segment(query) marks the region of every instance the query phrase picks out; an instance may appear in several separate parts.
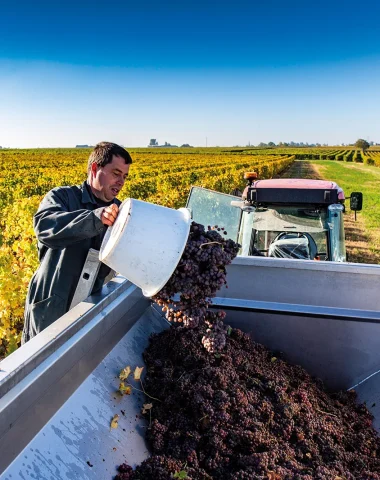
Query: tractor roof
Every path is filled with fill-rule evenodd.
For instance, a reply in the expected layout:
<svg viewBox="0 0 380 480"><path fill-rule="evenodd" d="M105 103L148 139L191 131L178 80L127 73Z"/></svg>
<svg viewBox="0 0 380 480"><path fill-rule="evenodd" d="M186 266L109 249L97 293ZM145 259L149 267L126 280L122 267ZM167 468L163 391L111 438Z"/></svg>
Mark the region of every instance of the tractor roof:
<svg viewBox="0 0 380 480"><path fill-rule="evenodd" d="M278 179L258 180L254 182L254 188L284 188L319 189L337 189L339 188L335 182L322 180L304 179L300 179L293 178L289 179Z"/></svg>
<svg viewBox="0 0 380 480"><path fill-rule="evenodd" d="M338 200L345 200L344 192L335 182L323 180L303 179L269 179L267 180L258 180L254 182L252 186L257 190L262 189L290 189L313 190L337 190Z"/></svg>

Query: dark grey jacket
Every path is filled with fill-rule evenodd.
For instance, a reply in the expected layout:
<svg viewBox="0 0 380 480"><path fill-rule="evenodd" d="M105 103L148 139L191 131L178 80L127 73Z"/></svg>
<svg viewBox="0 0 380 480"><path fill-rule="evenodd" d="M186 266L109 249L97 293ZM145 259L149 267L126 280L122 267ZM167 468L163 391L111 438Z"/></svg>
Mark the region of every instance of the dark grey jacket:
<svg viewBox="0 0 380 480"><path fill-rule="evenodd" d="M85 182L79 186L53 188L43 199L34 218L34 228L38 241L38 250L40 265L30 281L25 307L25 317L22 343L24 343L51 324L68 311L90 247L98 250L107 228L100 220L103 207L112 203L120 205L120 201L116 199L108 204L94 197L88 184ZM111 270L102 263L92 292L100 290L106 277Z"/></svg>

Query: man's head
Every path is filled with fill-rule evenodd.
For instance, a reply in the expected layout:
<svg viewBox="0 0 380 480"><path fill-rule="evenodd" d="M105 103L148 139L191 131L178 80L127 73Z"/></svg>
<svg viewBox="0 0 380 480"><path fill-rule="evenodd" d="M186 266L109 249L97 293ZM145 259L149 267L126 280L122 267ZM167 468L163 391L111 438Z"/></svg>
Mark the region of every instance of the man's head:
<svg viewBox="0 0 380 480"><path fill-rule="evenodd" d="M116 144L108 142L102 142L96 145L89 158L88 165L88 182L94 195L98 198L106 202L112 201L117 195L123 186L129 171L130 164L132 163L132 159L129 153L122 147Z"/></svg>

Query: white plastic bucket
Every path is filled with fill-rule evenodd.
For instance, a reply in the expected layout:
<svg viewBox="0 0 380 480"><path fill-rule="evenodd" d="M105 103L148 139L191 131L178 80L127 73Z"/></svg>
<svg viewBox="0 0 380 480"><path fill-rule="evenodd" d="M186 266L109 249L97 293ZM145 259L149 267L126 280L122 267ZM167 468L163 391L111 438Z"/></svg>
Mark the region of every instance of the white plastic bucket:
<svg viewBox="0 0 380 480"><path fill-rule="evenodd" d="M170 278L181 258L189 235L191 220L190 211L184 207L177 210L138 200L130 198L121 203L118 216L113 226L108 228L101 246L99 256L101 261L142 289L145 296L153 296L161 290Z"/></svg>

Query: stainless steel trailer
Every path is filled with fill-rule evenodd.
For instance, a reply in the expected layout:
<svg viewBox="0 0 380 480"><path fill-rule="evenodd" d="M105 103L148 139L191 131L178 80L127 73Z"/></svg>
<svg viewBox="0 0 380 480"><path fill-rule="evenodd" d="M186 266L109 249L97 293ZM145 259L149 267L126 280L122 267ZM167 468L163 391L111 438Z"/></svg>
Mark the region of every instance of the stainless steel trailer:
<svg viewBox="0 0 380 480"><path fill-rule="evenodd" d="M141 392L134 390L131 396L117 395L119 370L127 365L142 366L142 354L151 332L158 332L169 326L159 309L141 294L141 290L122 277L116 277L104 287L100 295L91 297L79 304L36 337L0 363L0 478L5 480L26 479L111 479L116 473L116 466L125 461L134 466L150 455L144 439L145 422L140 415L142 405L146 400ZM255 257L238 257L228 268L229 289L223 288L214 300L214 307L227 310L227 323L250 333L254 339L275 350L281 350L289 361L301 364L311 373L321 377L331 389L355 388L361 402L365 401L375 417L374 426L380 431L380 296L379 292L380 266L274 259ZM114 414L120 414L118 429L110 429L110 423Z"/></svg>

